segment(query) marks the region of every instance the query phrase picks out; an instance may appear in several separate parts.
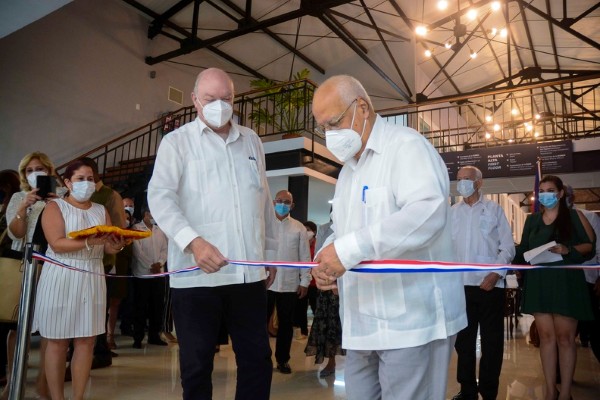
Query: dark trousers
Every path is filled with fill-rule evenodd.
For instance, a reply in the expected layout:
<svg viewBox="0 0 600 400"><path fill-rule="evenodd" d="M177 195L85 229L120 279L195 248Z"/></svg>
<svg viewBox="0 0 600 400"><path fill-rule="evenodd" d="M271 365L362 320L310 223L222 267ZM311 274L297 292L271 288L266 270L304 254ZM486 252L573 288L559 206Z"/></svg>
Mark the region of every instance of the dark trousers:
<svg viewBox="0 0 600 400"><path fill-rule="evenodd" d="M282 293L278 292L268 291L268 310L267 317L269 319L275 307L277 311L278 327L276 342L275 358L278 364L282 364L288 362L290 358L291 343L293 338L293 319L294 311L299 295L295 292L286 292Z"/></svg>
<svg viewBox="0 0 600 400"><path fill-rule="evenodd" d="M589 342L596 358L600 362L600 300L594 291L594 284L587 283L591 302L592 309L594 316L594 320L590 321L579 321L578 328L579 326L580 337L582 342Z"/></svg>
<svg viewBox="0 0 600 400"><path fill-rule="evenodd" d="M269 400L273 368L267 328L266 311L266 289L263 281L253 283L229 285L215 287L171 288L173 314L180 350L180 366L184 400L199 400L212 399L212 385L211 378L215 348L218 343L218 337L222 321L225 321L236 357L237 371L236 400Z"/></svg>
<svg viewBox="0 0 600 400"><path fill-rule="evenodd" d="M164 298L165 290L165 279L161 277L159 278L144 279L134 278L134 293L135 299L134 310L134 341L140 342L144 339L146 322L148 319L148 338L151 340L158 340L160 332L163 327Z"/></svg>
<svg viewBox="0 0 600 400"><path fill-rule="evenodd" d="M308 288L307 295L301 299L297 299L295 308L294 313L294 327L300 327L302 335L308 335L308 323L307 314L308 306L310 305L313 315L314 315L316 308L316 301L318 290L316 286L309 286Z"/></svg>
<svg viewBox="0 0 600 400"><path fill-rule="evenodd" d="M498 391L499 381L503 358L504 332L504 314L505 290L501 288L495 288L490 291L485 291L476 286L465 286L466 307L468 322L468 326L458 333L455 346L458 355L457 370L457 380L461 385L461 391L465 399L478 399L478 391L484 400L496 399ZM481 357L479 367L479 388L476 379L476 342L478 327L480 328L481 342Z"/></svg>

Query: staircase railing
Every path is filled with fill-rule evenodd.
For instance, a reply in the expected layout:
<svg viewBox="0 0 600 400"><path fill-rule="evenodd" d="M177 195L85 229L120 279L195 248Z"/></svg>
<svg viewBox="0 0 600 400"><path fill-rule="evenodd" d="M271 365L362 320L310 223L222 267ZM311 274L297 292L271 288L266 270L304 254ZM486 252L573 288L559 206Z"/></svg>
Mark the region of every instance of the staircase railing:
<svg viewBox="0 0 600 400"><path fill-rule="evenodd" d="M316 85L308 79L276 85L266 90L254 90L237 95L234 101L234 118L242 125L247 126L254 130L261 136L272 136L292 133L303 135L315 141L314 128L315 124L311 113L310 106ZM198 111L192 106L188 106L166 114L147 124L124 134L75 158L90 157L98 164L99 173L107 184L140 178L139 174L149 175L162 137L167 133L195 119ZM70 161L57 167L60 174ZM263 118L266 113L269 117Z"/></svg>

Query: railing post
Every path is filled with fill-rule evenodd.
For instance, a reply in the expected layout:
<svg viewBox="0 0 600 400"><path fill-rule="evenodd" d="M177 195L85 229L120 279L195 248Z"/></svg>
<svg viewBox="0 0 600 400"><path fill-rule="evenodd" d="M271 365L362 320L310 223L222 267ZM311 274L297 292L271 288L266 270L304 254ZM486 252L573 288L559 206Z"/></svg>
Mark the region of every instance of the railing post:
<svg viewBox="0 0 600 400"><path fill-rule="evenodd" d="M9 400L20 400L24 398L25 392L26 373L33 313L33 308L35 304L35 273L36 267L32 257L34 248L37 252L39 246L31 243L26 243L24 260L25 266L21 288L17 334L17 339L11 375Z"/></svg>

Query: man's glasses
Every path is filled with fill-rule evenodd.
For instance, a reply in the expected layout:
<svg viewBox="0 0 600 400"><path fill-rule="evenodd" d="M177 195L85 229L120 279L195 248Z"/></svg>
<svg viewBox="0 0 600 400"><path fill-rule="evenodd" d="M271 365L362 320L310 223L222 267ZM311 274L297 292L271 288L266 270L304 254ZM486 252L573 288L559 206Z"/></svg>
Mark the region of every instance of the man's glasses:
<svg viewBox="0 0 600 400"><path fill-rule="evenodd" d="M315 132L324 137L327 130L331 130L331 128L337 128L344 116L352 106L357 100L358 99L354 99L348 106L338 117L328 123L315 127Z"/></svg>

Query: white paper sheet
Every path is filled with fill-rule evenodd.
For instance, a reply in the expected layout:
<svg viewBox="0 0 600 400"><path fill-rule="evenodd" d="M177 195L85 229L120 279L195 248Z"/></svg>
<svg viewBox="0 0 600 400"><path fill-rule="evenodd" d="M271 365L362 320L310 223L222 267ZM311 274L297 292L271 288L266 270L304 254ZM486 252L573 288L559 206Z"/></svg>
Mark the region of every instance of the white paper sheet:
<svg viewBox="0 0 600 400"><path fill-rule="evenodd" d="M532 265L536 265L546 263L550 263L563 260L562 254L554 253L550 252L549 249L554 246L556 246L556 241L552 241L534 249L528 251L524 253L524 259Z"/></svg>

